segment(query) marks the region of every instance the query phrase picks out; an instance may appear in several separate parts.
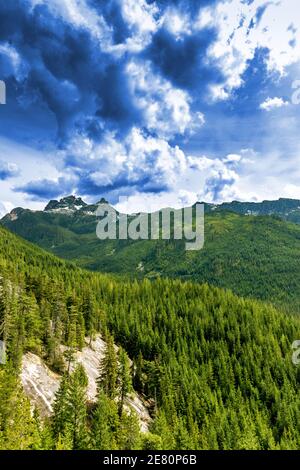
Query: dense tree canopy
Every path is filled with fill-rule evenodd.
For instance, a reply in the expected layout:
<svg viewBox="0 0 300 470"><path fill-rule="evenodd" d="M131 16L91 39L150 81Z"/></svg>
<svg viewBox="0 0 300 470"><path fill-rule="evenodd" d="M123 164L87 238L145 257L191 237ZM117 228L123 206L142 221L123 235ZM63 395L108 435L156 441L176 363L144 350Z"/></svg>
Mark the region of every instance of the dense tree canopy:
<svg viewBox="0 0 300 470"><path fill-rule="evenodd" d="M258 301L239 298L230 292L203 284L164 279L136 281L119 280L109 276L83 271L48 254L0 228L0 319L1 337L6 342L8 362L0 367L0 448L57 449L61 448L180 449L292 449L300 447L300 368L293 365L291 343L300 337L300 319ZM36 413L32 414L27 400L20 389L18 374L22 354L29 350L40 355L51 367L64 373L50 422L42 422ZM107 339L106 356L99 365L98 400L95 407L86 402L86 377L80 368L72 372L65 364L72 363L72 354L84 345L84 337L99 332ZM136 416L123 408L124 396L131 391L132 383L149 403L153 420L148 434L140 435ZM63 359L59 347L61 343L68 346L68 355ZM117 355L112 341L123 347ZM112 379L108 385L108 373Z"/></svg>

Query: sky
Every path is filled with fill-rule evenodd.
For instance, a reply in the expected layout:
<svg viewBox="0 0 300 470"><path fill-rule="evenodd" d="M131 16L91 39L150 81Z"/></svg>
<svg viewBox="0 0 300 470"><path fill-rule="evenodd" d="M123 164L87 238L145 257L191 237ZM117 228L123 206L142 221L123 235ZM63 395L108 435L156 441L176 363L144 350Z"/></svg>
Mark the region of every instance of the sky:
<svg viewBox="0 0 300 470"><path fill-rule="evenodd" d="M258 201L283 197L300 198L300 142L299 138L300 110L300 15L299 0L8 0L0 0L0 80L6 84L6 104L0 104L0 213L4 213L16 206L42 209L49 200L75 194L90 202L96 202L104 197L120 209L135 210L153 210L167 206L180 207L199 201L216 202L236 200Z"/></svg>

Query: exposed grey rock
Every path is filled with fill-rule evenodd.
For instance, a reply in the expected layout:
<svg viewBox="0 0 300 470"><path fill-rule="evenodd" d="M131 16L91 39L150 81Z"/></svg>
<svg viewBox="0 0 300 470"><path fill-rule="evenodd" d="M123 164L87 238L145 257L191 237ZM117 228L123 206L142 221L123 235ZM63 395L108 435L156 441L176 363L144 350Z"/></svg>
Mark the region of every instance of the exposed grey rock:
<svg viewBox="0 0 300 470"><path fill-rule="evenodd" d="M58 390L61 376L51 371L39 356L31 353L26 353L23 357L21 375L21 379L25 393L29 398L33 406L37 407L43 417L49 417L53 411L53 403L56 391ZM89 346L89 338L86 339L87 346L75 353L75 359L74 364L70 367L74 368L77 363L82 364L86 372L88 379L87 397L89 402L93 403L96 399L96 379L98 375L99 362L103 357L106 345L99 334L95 340L91 342L91 346ZM137 413L140 424L140 428L142 432L147 432L151 419L148 410L140 396L136 393L132 393L126 400L125 405L126 409L132 409ZM67 349L62 346L62 350Z"/></svg>

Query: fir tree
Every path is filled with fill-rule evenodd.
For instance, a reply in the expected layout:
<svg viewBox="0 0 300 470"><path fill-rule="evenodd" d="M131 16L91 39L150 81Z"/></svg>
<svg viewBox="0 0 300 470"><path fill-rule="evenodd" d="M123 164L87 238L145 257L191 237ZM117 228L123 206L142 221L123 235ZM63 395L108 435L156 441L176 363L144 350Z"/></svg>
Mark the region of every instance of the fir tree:
<svg viewBox="0 0 300 470"><path fill-rule="evenodd" d="M127 395L131 393L133 389L132 385L132 381L129 358L123 348L119 348L118 361L119 365L118 370L118 376L117 380L118 384L119 404L119 408L118 409L120 418L122 416L124 404L124 401Z"/></svg>
<svg viewBox="0 0 300 470"><path fill-rule="evenodd" d="M93 448L99 450L113 450L117 448L117 439L119 427L119 421L116 403L108 398L102 390L100 390L98 396L97 404L92 417L92 426L91 437Z"/></svg>
<svg viewBox="0 0 300 470"><path fill-rule="evenodd" d="M113 338L109 333L106 338L106 346L104 356L100 362L99 371L99 376L97 380L98 390L98 394L102 389L110 399L114 399L117 395L117 381L118 369L117 358Z"/></svg>
<svg viewBox="0 0 300 470"><path fill-rule="evenodd" d="M79 364L71 375L68 383L66 397L66 419L72 434L72 448L77 450L86 448L88 444L87 421L87 415L86 392L88 382L86 374L81 364Z"/></svg>

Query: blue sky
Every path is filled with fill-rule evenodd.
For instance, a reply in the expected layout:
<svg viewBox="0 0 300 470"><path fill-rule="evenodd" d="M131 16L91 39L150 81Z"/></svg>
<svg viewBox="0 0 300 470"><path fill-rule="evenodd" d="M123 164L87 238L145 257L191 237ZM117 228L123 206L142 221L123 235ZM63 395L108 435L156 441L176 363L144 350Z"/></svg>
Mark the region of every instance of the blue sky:
<svg viewBox="0 0 300 470"><path fill-rule="evenodd" d="M5 212L15 206L42 208L48 200L74 193L93 203L104 196L116 205L120 198L127 198L127 210L155 209L166 205L181 206L200 200L218 202L236 199L256 201L281 197L300 198L300 147L299 138L300 108L293 96L300 87L300 50L299 43L300 11L297 0L53 0L15 0L8 2L0 1L0 80L6 81L7 103L0 106L0 212Z"/></svg>

